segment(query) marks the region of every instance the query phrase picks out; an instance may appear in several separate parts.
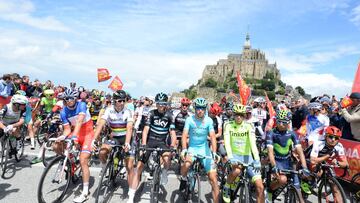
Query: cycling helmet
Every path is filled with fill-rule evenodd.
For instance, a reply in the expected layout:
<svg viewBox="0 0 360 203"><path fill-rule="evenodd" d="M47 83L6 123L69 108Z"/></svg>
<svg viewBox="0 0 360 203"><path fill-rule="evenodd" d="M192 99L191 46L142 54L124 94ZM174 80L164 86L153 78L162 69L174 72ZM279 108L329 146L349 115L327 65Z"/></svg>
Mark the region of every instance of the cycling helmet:
<svg viewBox="0 0 360 203"><path fill-rule="evenodd" d="M245 114L246 112L246 107L243 105L238 103L234 105L233 108L233 112L236 114Z"/></svg>
<svg viewBox="0 0 360 203"><path fill-rule="evenodd" d="M28 99L27 97L22 95L16 95L18 94L14 95L13 96L11 99L11 103L14 104L26 104L28 103Z"/></svg>
<svg viewBox="0 0 360 203"><path fill-rule="evenodd" d="M44 94L47 98L47 96L51 96L54 95L55 91L54 93L54 90L50 89L48 89L44 91Z"/></svg>
<svg viewBox="0 0 360 203"><path fill-rule="evenodd" d="M61 92L57 94L57 99L64 99L64 92Z"/></svg>
<svg viewBox="0 0 360 203"><path fill-rule="evenodd" d="M310 109L319 110L319 112L322 108L322 104L318 102L311 102L308 106L309 109L312 110Z"/></svg>
<svg viewBox="0 0 360 203"><path fill-rule="evenodd" d="M322 104L325 103L330 104L333 102L327 97L323 97L318 101Z"/></svg>
<svg viewBox="0 0 360 203"><path fill-rule="evenodd" d="M100 91L95 89L92 91L92 97L95 98L100 98L101 96Z"/></svg>
<svg viewBox="0 0 360 203"><path fill-rule="evenodd" d="M279 111L278 111L276 115L276 119L280 121L290 121L292 116L291 114L292 113L287 110L281 110Z"/></svg>
<svg viewBox="0 0 360 203"><path fill-rule="evenodd" d="M252 107L247 105L246 107L245 105L246 109L246 113L252 113L252 109L254 109Z"/></svg>
<svg viewBox="0 0 360 203"><path fill-rule="evenodd" d="M341 137L342 135L341 131L336 127L334 126L328 126L325 131L326 135L333 135L337 137Z"/></svg>
<svg viewBox="0 0 360 203"><path fill-rule="evenodd" d="M210 106L210 110L209 110L211 114L213 114L217 116L218 114L219 116L222 111L221 107L217 104L219 103L214 102L216 103L211 104Z"/></svg>
<svg viewBox="0 0 360 203"><path fill-rule="evenodd" d="M26 96L26 92L22 90L17 90L15 94L20 95Z"/></svg>
<svg viewBox="0 0 360 203"><path fill-rule="evenodd" d="M127 96L125 91L123 90L118 90L114 92L113 95L113 99L116 100L121 99L125 100Z"/></svg>
<svg viewBox="0 0 360 203"><path fill-rule="evenodd" d="M233 103L232 102L228 102L228 104L227 102L225 106L226 110L232 110L233 108Z"/></svg>
<svg viewBox="0 0 360 203"><path fill-rule="evenodd" d="M157 94L156 94L155 98L155 102L158 103L167 103L168 101L168 97L165 93L161 92Z"/></svg>
<svg viewBox="0 0 360 203"><path fill-rule="evenodd" d="M265 103L266 102L264 98L262 97L257 97L254 101L254 102L259 103Z"/></svg>
<svg viewBox="0 0 360 203"><path fill-rule="evenodd" d="M188 105L192 102L186 97L185 97L181 99L181 104L184 105Z"/></svg>
<svg viewBox="0 0 360 203"><path fill-rule="evenodd" d="M197 98L196 100L195 98L194 104L195 108L199 107L200 108L206 108L208 103L207 102L204 98Z"/></svg>
<svg viewBox="0 0 360 203"><path fill-rule="evenodd" d="M79 94L77 90L68 89L63 93L63 97L66 98L71 98L75 99L77 98Z"/></svg>

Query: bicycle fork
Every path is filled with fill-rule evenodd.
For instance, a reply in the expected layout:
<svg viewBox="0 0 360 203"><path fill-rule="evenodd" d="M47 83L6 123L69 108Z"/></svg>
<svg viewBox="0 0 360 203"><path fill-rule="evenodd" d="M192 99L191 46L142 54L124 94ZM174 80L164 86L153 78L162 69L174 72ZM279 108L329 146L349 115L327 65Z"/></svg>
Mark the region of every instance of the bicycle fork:
<svg viewBox="0 0 360 203"><path fill-rule="evenodd" d="M68 152L65 152L65 158L63 163L61 164L59 163L58 167L55 174L54 175L53 182L60 183L62 182L65 170L66 165L68 158ZM71 173L73 172L71 171L70 171ZM56 175L59 174L58 176ZM60 175L59 173L60 171Z"/></svg>

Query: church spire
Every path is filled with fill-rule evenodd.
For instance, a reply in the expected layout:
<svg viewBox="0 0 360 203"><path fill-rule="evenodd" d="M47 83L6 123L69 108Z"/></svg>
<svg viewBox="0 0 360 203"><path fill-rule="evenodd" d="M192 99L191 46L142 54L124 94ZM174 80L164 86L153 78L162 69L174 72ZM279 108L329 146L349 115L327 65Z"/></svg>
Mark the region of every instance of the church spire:
<svg viewBox="0 0 360 203"><path fill-rule="evenodd" d="M244 49L250 49L251 47L250 39L249 32L248 30L246 37L246 39L244 45Z"/></svg>

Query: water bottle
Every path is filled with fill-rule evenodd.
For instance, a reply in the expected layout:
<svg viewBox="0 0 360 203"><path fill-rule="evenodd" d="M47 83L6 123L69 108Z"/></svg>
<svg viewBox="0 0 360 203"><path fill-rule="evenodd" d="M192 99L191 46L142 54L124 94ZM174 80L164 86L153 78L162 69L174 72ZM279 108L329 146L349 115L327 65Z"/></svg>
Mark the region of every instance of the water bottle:
<svg viewBox="0 0 360 203"><path fill-rule="evenodd" d="M114 164L114 168L116 172L118 168L119 159L116 155L113 160Z"/></svg>

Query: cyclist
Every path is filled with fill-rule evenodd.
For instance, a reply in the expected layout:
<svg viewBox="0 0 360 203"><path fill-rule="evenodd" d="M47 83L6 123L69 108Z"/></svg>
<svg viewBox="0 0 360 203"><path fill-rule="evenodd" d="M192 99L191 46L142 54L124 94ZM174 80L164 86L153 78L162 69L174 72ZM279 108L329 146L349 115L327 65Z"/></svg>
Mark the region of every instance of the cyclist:
<svg viewBox="0 0 360 203"><path fill-rule="evenodd" d="M148 117L149 113L152 109L151 105L151 101L150 97L145 97L144 100L143 104L141 107L137 108L135 113L137 116L137 118L134 127L136 130L137 131L143 131L144 128Z"/></svg>
<svg viewBox="0 0 360 203"><path fill-rule="evenodd" d="M92 101L89 101L87 105L88 105L88 107L91 117L92 120L94 125L97 123L99 113L102 108L101 96L99 91L98 90L94 90L92 93Z"/></svg>
<svg viewBox="0 0 360 203"><path fill-rule="evenodd" d="M220 159L216 154L216 140L215 133L212 121L209 117L205 115L207 106L207 101L203 98L197 98L194 102L195 111L195 115L190 116L186 119L183 133L182 138L182 148L181 157L183 158L184 162L181 168L180 189L178 190L183 191L186 187L187 183L186 178L188 171L193 161L192 155L201 155L207 157L211 156L216 159ZM219 188L217 178L216 165L213 159L206 158L202 160L202 164L206 171L208 175L212 189L212 194L214 202L217 203L219 200ZM210 135L211 147L211 151L208 144L207 139ZM189 138L189 146L187 144Z"/></svg>
<svg viewBox="0 0 360 203"><path fill-rule="evenodd" d="M254 101L254 105L255 105L252 111L252 115L253 117L258 119L262 128L264 127L264 121L266 120L267 116L267 111L265 110L266 100L262 97L257 97Z"/></svg>
<svg viewBox="0 0 360 203"><path fill-rule="evenodd" d="M259 153L256 145L255 132L253 127L249 122L245 122L246 112L246 107L240 104L236 104L233 106L234 118L236 119L225 124L224 130L224 134L225 146L228 157L232 165L232 172L228 175L226 183L223 190L223 198L224 202L230 202L230 192L231 194L230 186L234 181L236 177L240 175L241 171L241 165L238 164L241 163L248 165L251 164L248 168L247 175L255 185L256 189L257 197L257 202L264 202L264 187L262 181L260 172L261 168Z"/></svg>
<svg viewBox="0 0 360 203"><path fill-rule="evenodd" d="M175 148L176 139L176 135L174 129L173 118L171 112L165 110L168 103L168 96L164 93L161 92L156 95L155 99L156 105L156 109L150 111L148 115L146 123L142 133L142 147L155 148L168 149L166 142L167 137L170 131L171 141L171 146L169 147ZM142 156L138 162L136 171L133 180L132 186L129 190L129 202L133 202L134 195L140 179L142 172L144 168L144 164L148 162L151 152L147 150ZM171 157L169 152L165 152L161 155L164 168L162 169L161 180L161 184L163 185L167 184L168 178L167 170L169 169L171 162Z"/></svg>
<svg viewBox="0 0 360 203"><path fill-rule="evenodd" d="M221 115L222 123L224 125L226 121L233 120L233 113L232 111L233 107L233 103L231 102L227 102L225 105L225 112ZM223 127L225 126L221 126Z"/></svg>
<svg viewBox="0 0 360 203"><path fill-rule="evenodd" d="M322 171L319 171L318 166L319 163L330 161L335 165L345 168L349 165L348 164L345 154L345 150L343 146L339 141L342 134L338 128L334 126L328 126L325 131L325 140L320 140L316 142L306 150L305 155L306 153L306 158L310 158L310 170L314 172L319 176L321 176ZM335 192L334 197L338 200L340 200L336 202L341 202L341 194L339 190L335 185L330 182L332 189ZM301 185L304 191L310 191L309 186L305 181Z"/></svg>
<svg viewBox="0 0 360 203"><path fill-rule="evenodd" d="M74 202L82 202L86 201L89 197L89 183L90 173L88 163L91 155L94 138L93 123L88 109L86 103L81 101L76 101L79 95L77 90L67 89L64 93L64 107L60 114L63 125L63 135L73 138L75 142L81 146L80 161L81 168L82 172L83 188L82 192L79 196L75 197ZM54 149L57 153L61 152L61 147L59 143L55 143ZM63 136L61 136L57 139L62 140Z"/></svg>
<svg viewBox="0 0 360 203"><path fill-rule="evenodd" d="M223 128L222 119L219 117L222 112L222 110L218 103L214 103L210 105L209 113L209 117L212 119L214 128L215 134L217 141L217 149L219 153L222 157L225 157L226 155L226 151L224 145L223 132Z"/></svg>
<svg viewBox="0 0 360 203"><path fill-rule="evenodd" d="M309 174L301 145L295 133L295 132L288 130L288 127L291 120L291 113L286 110L279 110L276 115L276 128L271 131L267 134L267 144L269 160L271 165L274 180L270 184L270 188L268 188L268 199L272 200L272 193L278 188L286 184L287 183L287 179L286 175L279 173L279 170L284 169L293 170L293 162L291 158L292 152L292 148L295 148L295 151L300 160L304 175L308 175ZM294 184L297 189L300 190L300 184L299 179L296 174L294 177ZM303 200L301 196L300 198L303 203Z"/></svg>
<svg viewBox="0 0 360 203"><path fill-rule="evenodd" d="M176 147L180 146L181 148L181 144L179 145L179 141L181 142L182 133L185 125L185 122L186 118L190 116L191 114L188 109L191 102L188 98L185 97L181 99L181 106L179 111L174 111L173 114L174 118L174 122L175 130L177 138Z"/></svg>
<svg viewBox="0 0 360 203"><path fill-rule="evenodd" d="M46 89L48 90L44 90L43 95L44 93L44 97L41 98L41 100L40 105L43 110L43 114L47 115L47 114L51 113L53 107L56 103L56 98L53 97L55 92L51 89Z"/></svg>
<svg viewBox="0 0 360 203"><path fill-rule="evenodd" d="M261 137L263 141L264 140L266 139L266 136L262 128L258 119L252 116L252 107L250 106L246 106L246 115L245 119L248 123L252 124L255 129L255 135Z"/></svg>
<svg viewBox="0 0 360 203"><path fill-rule="evenodd" d="M329 122L329 118L325 115L320 112L323 108L322 104L317 102L313 102L309 104L308 108L310 112L306 119L306 131L307 136L308 146L312 145L315 141L322 140L324 139L324 131L327 126L329 126L330 120Z"/></svg>
<svg viewBox="0 0 360 203"><path fill-rule="evenodd" d="M99 140L99 137L102 130L106 123L110 126L111 130L110 140L102 144L99 154L100 162L104 169L108 155L111 150L111 146L109 144L123 145L126 152L130 155L125 162L127 171L128 184L130 185L132 180L133 175L133 171L134 151L130 152L131 148L130 144L131 140L133 124L133 119L131 113L128 109L124 108L126 100L126 94L124 90L119 90L113 93L113 105L107 108L106 108L105 112L99 120L98 124L95 131L94 138L95 140ZM95 148L98 146L94 145L93 147Z"/></svg>
<svg viewBox="0 0 360 203"><path fill-rule="evenodd" d="M10 103L5 105L0 111L0 137L3 136L3 132L11 134L16 137L17 143L17 148L20 148L20 128L24 123L26 107L27 102L28 104L28 100L25 96L18 94L12 97Z"/></svg>

